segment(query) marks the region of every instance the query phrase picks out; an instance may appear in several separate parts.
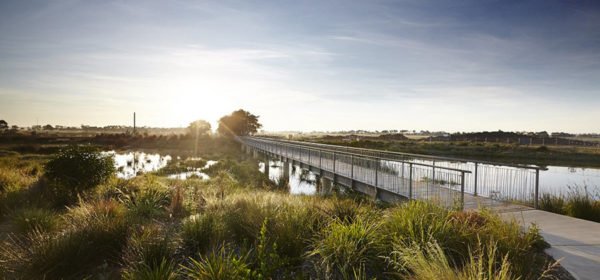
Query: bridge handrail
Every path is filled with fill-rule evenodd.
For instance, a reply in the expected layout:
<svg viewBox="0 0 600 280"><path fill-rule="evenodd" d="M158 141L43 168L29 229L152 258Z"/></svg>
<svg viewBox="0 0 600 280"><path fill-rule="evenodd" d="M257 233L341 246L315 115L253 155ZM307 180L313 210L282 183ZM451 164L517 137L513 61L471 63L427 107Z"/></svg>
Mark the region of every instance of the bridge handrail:
<svg viewBox="0 0 600 280"><path fill-rule="evenodd" d="M356 156L362 158L366 158L378 160L383 160L414 165L418 166L429 167L434 168L440 170L444 170L458 172L468 174L473 173L469 170L466 170L447 167L432 165L428 164L411 162L395 159L365 155L336 150L326 149L320 149L311 147L308 145L302 145L291 143L285 143L287 142L271 139L267 139L260 137L249 137L251 140L265 142L273 142L279 144L284 144L289 146L296 147L313 151L321 151L332 152L338 154L349 155ZM246 139L248 137L241 137L242 139Z"/></svg>
<svg viewBox="0 0 600 280"><path fill-rule="evenodd" d="M535 170L546 170L548 169L543 167L537 166L532 166L520 164L500 163L501 162L485 161L472 159L438 156L410 153L382 150L354 147L336 145L311 142L290 140L256 136L253 136L253 138L258 139L263 139L267 140L280 142L293 143L298 145L309 146L318 146L331 147L339 149L356 150L370 152L374 152L386 154L408 156L423 159L447 161L451 162L455 162L483 164L498 166L502 166Z"/></svg>

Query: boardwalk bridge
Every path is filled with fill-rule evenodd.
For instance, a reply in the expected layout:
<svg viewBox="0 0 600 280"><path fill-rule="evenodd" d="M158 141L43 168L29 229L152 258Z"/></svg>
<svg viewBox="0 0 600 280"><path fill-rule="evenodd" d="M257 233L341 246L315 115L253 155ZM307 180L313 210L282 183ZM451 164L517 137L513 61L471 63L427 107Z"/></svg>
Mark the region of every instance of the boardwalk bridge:
<svg viewBox="0 0 600 280"><path fill-rule="evenodd" d="M339 184L387 202L394 202L411 199L428 200L450 207L467 208L476 208L480 206L492 207L510 201L510 205L522 205L538 207L539 191L539 167L520 165L510 165L481 161L475 161L455 158L430 156L323 144L256 137L240 137L239 140L245 149L260 153L274 159L278 159L288 164L294 164L317 174L326 183Z"/></svg>

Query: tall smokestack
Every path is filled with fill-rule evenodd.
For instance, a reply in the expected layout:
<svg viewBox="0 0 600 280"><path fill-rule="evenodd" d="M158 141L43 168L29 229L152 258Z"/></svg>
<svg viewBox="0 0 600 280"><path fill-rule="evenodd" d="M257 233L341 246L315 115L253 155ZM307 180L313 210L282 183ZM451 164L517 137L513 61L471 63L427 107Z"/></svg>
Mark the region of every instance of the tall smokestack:
<svg viewBox="0 0 600 280"><path fill-rule="evenodd" d="M134 111L133 116L133 134L136 134L136 114Z"/></svg>

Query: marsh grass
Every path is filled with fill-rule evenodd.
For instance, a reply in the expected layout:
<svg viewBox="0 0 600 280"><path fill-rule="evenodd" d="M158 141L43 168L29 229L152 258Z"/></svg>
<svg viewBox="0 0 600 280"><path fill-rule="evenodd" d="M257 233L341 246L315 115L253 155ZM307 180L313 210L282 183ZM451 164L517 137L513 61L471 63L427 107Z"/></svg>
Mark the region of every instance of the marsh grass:
<svg viewBox="0 0 600 280"><path fill-rule="evenodd" d="M438 257L447 260L439 266L448 275L466 275L466 270L489 275L499 275L507 271L524 279L536 279L544 264L538 261L543 242L536 229L524 232L517 223L506 223L494 214L487 212L459 212L423 202L412 202L401 205L382 205L356 195L294 196L279 190L258 171L255 163L231 161L213 170L211 179L178 181L146 174L130 180L114 179L81 193L77 202L66 208L56 209L44 204L25 206L34 196L28 192L18 192L26 198L11 206L11 223L20 223L21 230L15 230L3 240L0 249L0 278L15 279L81 279L89 276L99 278L152 279L296 279L314 278L353 279L389 278L396 275L418 279L424 273L416 268L408 270L394 263L394 252L406 247L414 254L421 252L427 258L434 253L428 244L438 244ZM28 190L39 178L17 170L16 181L20 190ZM494 267L488 268L488 260L494 258Z"/></svg>

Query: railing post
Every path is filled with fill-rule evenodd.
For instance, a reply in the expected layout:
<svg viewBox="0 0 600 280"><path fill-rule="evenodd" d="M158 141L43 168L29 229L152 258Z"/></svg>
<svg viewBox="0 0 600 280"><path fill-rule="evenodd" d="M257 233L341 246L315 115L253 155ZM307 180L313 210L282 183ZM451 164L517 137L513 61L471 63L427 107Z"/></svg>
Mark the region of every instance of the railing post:
<svg viewBox="0 0 600 280"><path fill-rule="evenodd" d="M401 178L404 179L404 175L405 171L404 173L405 165L404 160L402 163L402 169Z"/></svg>
<svg viewBox="0 0 600 280"><path fill-rule="evenodd" d="M409 163L409 196L409 200L411 200L413 195L412 193L413 193L412 185L413 185L412 181L413 173L412 163Z"/></svg>
<svg viewBox="0 0 600 280"><path fill-rule="evenodd" d="M474 196L477 196L478 194L478 164L479 163L475 162L474 177Z"/></svg>
<svg viewBox="0 0 600 280"><path fill-rule="evenodd" d="M333 152L333 170L334 176L335 178L336 168L336 154L337 153Z"/></svg>
<svg viewBox="0 0 600 280"><path fill-rule="evenodd" d="M350 155L351 159L351 174L350 178L353 179L354 179L354 159L352 154Z"/></svg>
<svg viewBox="0 0 600 280"><path fill-rule="evenodd" d="M433 160L432 163L432 184L435 188L435 182L436 184L435 177L435 160Z"/></svg>
<svg viewBox="0 0 600 280"><path fill-rule="evenodd" d="M461 210L464 210L464 198L465 180L465 172L463 171L461 171L461 196L460 200L461 204Z"/></svg>
<svg viewBox="0 0 600 280"><path fill-rule="evenodd" d="M378 157L376 160L375 178L375 187L379 186L378 185L378 174L380 162L380 160Z"/></svg>
<svg viewBox="0 0 600 280"><path fill-rule="evenodd" d="M535 187L534 208L538 209L539 207L539 172L540 172L539 168L536 168L536 174Z"/></svg>
<svg viewBox="0 0 600 280"><path fill-rule="evenodd" d="M319 169L323 170L322 169L322 156L320 148L318 151L319 151Z"/></svg>

